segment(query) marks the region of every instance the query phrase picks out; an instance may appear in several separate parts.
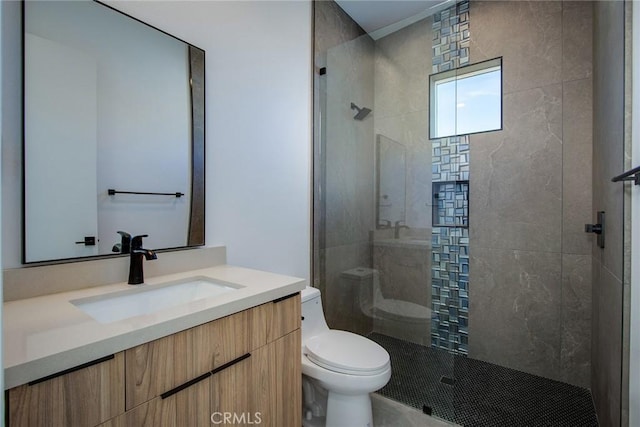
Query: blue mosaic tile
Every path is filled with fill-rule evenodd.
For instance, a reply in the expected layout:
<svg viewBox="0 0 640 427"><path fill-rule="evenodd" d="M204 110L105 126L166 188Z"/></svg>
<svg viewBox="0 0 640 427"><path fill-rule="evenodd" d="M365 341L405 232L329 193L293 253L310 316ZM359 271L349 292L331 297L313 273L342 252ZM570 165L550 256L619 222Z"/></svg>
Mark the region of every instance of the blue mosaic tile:
<svg viewBox="0 0 640 427"><path fill-rule="evenodd" d="M432 232L432 306L433 316L431 336L431 342L433 346L465 354L469 351L467 338L468 318L469 261L468 256L469 235L468 231L469 215L469 139L465 136L445 138L432 141L433 225ZM434 73L453 69L469 62L469 41L470 37L469 16L469 1L465 0L433 16L433 52L432 67Z"/></svg>

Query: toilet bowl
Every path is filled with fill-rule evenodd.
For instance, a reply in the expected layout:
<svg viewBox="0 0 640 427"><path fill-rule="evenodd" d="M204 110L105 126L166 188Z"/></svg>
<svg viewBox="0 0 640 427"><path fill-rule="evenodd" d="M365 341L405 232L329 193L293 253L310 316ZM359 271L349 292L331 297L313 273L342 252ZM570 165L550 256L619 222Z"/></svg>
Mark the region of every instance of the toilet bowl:
<svg viewBox="0 0 640 427"><path fill-rule="evenodd" d="M384 297L380 288L380 278L377 270L365 267L359 267L342 272L341 277L351 286L355 286L360 310L366 316L373 319L373 330L382 334L424 345L430 345L430 329L432 312L430 308L412 302Z"/></svg>
<svg viewBox="0 0 640 427"><path fill-rule="evenodd" d="M303 427L373 427L370 393L384 387L391 377L391 366L388 353L376 343L362 336L345 331L329 329L324 318L319 290L308 287L302 291L302 347L301 352L303 380Z"/></svg>

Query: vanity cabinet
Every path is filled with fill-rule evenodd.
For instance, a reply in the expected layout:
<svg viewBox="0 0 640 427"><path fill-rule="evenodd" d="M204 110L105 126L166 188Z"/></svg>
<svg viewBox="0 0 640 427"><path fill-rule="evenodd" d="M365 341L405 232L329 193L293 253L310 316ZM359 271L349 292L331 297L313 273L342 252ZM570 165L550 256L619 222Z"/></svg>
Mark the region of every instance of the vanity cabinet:
<svg viewBox="0 0 640 427"><path fill-rule="evenodd" d="M128 410L185 383L257 348L266 344L266 327L270 306L274 303L268 303L163 338L126 350L125 354L127 370L126 385L126 409Z"/></svg>
<svg viewBox="0 0 640 427"><path fill-rule="evenodd" d="M9 426L93 426L124 412L124 379L125 373L123 352L110 356L9 390L7 396Z"/></svg>
<svg viewBox="0 0 640 427"><path fill-rule="evenodd" d="M166 426L256 425L280 427L301 426L301 403L300 330L301 310L299 294L295 294L140 345L118 354L113 362L120 371L109 371L113 377L102 374L88 374L68 381L75 394L60 399L52 398L61 395L53 389L31 391L28 398L22 397L24 385L9 391L10 425L59 425L115 427ZM96 404L85 408L94 418L60 418L60 422L49 422L51 400L59 401L60 411L65 417L69 408L81 413L86 399L95 395ZM103 400L104 394L102 381L110 379L118 389ZM39 411L36 419L29 412L34 408Z"/></svg>

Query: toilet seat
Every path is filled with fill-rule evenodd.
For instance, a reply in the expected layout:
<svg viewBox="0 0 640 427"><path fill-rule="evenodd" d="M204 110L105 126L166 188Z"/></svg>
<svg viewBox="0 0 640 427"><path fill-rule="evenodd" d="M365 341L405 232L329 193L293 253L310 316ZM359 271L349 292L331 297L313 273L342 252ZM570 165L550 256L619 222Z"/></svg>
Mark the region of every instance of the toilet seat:
<svg viewBox="0 0 640 427"><path fill-rule="evenodd" d="M362 336L345 331L335 330L330 330L307 339L304 354L315 364L332 371L346 374L363 376L380 374L389 368L389 355L380 345Z"/></svg>

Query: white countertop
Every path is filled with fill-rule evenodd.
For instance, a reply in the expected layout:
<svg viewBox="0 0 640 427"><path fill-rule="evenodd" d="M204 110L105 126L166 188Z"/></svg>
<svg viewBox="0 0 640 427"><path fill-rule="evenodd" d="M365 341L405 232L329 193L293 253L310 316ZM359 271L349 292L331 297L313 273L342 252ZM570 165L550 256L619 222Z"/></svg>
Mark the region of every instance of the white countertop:
<svg viewBox="0 0 640 427"><path fill-rule="evenodd" d="M142 286L151 286L197 276L202 276L241 286L238 290L214 297L200 300L157 311L151 314L129 318L106 324L99 323L69 301L77 299L131 289L132 285L120 283L8 302L4 303L3 313L4 343L4 372L5 390L150 341L259 305L304 289L305 283L304 279L248 269L224 265L204 269L150 278Z"/></svg>
<svg viewBox="0 0 640 427"><path fill-rule="evenodd" d="M425 249L431 249L431 240L426 238L405 238L401 239L381 239L373 240L373 246L387 246L404 248Z"/></svg>

